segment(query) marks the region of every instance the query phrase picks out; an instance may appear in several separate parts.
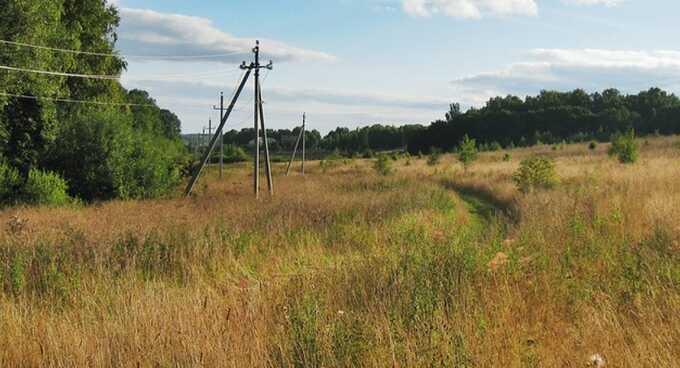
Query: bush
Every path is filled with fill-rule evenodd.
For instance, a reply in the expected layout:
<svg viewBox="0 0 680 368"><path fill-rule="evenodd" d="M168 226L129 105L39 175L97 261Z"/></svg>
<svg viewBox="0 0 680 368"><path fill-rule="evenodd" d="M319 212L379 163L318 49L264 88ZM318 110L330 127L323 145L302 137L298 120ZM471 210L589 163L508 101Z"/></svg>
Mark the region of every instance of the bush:
<svg viewBox="0 0 680 368"><path fill-rule="evenodd" d="M180 169L186 157L186 152L181 142L133 130L131 116L115 111L94 111L81 115L66 123L60 132L46 162L49 169L62 175L70 183L70 194L86 200L121 198L125 199L157 197L174 189L180 178Z"/></svg>
<svg viewBox="0 0 680 368"><path fill-rule="evenodd" d="M22 184L22 180L18 171L6 163L0 161L0 204L10 204L16 201L16 194Z"/></svg>
<svg viewBox="0 0 680 368"><path fill-rule="evenodd" d="M597 143L593 141L591 142L590 142L588 146L589 150L593 151L594 150L597 148Z"/></svg>
<svg viewBox="0 0 680 368"><path fill-rule="evenodd" d="M625 164L634 163L638 160L639 154L639 147L635 139L635 134L633 130L631 130L627 133L623 134L618 133L612 137L612 144L608 154L611 156L616 156L620 162Z"/></svg>
<svg viewBox="0 0 680 368"><path fill-rule="evenodd" d="M459 146L459 150L458 155L459 160L464 166L466 170L473 161L477 159L478 152L475 139L470 139L466 134Z"/></svg>
<svg viewBox="0 0 680 368"><path fill-rule="evenodd" d="M21 196L24 202L37 205L63 205L70 202L70 198L67 193L68 191L68 186L66 182L62 177L55 173L51 172L32 169L29 173L25 184L21 191Z"/></svg>
<svg viewBox="0 0 680 368"><path fill-rule="evenodd" d="M442 154L440 149L436 148L432 148L430 154L428 158L427 163L429 166L435 166L439 164L440 163Z"/></svg>
<svg viewBox="0 0 680 368"><path fill-rule="evenodd" d="M556 173L554 161L547 157L539 156L535 156L522 161L518 170L513 174L513 180L518 188L521 192L528 193L536 189L549 189L558 184L559 180Z"/></svg>
<svg viewBox="0 0 680 368"><path fill-rule="evenodd" d="M377 157L374 163L374 168L378 174L383 176L387 176L393 173L392 162L388 156L382 154Z"/></svg>
<svg viewBox="0 0 680 368"><path fill-rule="evenodd" d="M246 162L250 160L250 158L243 148L233 145L224 145L224 152L223 159L225 163L235 163Z"/></svg>
<svg viewBox="0 0 680 368"><path fill-rule="evenodd" d="M502 159L504 162L508 162L511 161L512 158L510 154L509 153L505 153Z"/></svg>

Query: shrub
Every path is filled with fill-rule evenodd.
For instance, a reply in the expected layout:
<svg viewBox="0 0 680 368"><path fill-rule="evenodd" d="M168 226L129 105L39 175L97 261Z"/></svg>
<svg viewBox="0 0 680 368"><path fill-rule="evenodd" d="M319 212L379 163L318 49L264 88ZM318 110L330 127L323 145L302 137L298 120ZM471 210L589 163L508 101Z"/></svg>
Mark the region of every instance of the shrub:
<svg viewBox="0 0 680 368"><path fill-rule="evenodd" d="M499 143L495 141L491 143L488 148L490 150L488 151L493 151L493 152L502 150L503 148L500 143Z"/></svg>
<svg viewBox="0 0 680 368"><path fill-rule="evenodd" d="M639 154L639 147L635 139L635 134L633 130L631 130L627 133L623 134L618 133L612 137L612 144L609 150L609 156L616 156L620 162L625 164L634 163L638 160Z"/></svg>
<svg viewBox="0 0 680 368"><path fill-rule="evenodd" d="M250 158L243 148L233 145L224 145L224 152L223 159L225 163L233 163L246 162L250 160Z"/></svg>
<svg viewBox="0 0 680 368"><path fill-rule="evenodd" d="M478 153L475 139L470 139L466 134L459 146L458 158L464 166L466 170L473 161L477 159Z"/></svg>
<svg viewBox="0 0 680 368"><path fill-rule="evenodd" d="M591 142L590 142L588 146L589 150L591 150L591 151L596 149L597 147L597 143L593 141Z"/></svg>
<svg viewBox="0 0 680 368"><path fill-rule="evenodd" d="M526 193L533 191L535 189L549 189L558 184L559 180L556 173L554 161L547 157L539 156L535 156L522 161L518 170L513 174L513 180L520 191Z"/></svg>
<svg viewBox="0 0 680 368"><path fill-rule="evenodd" d="M32 169L29 173L25 184L22 190L22 197L24 202L39 205L63 205L68 203L70 199L67 193L68 189L68 185L64 179L56 173Z"/></svg>
<svg viewBox="0 0 680 368"><path fill-rule="evenodd" d="M48 168L60 174L69 182L71 195L87 200L121 198L126 199L156 197L174 189L180 178L180 170L187 154L180 142L133 130L130 116L112 111L95 111L78 116L64 126L58 135L47 161Z"/></svg>
<svg viewBox="0 0 680 368"><path fill-rule="evenodd" d="M440 149L436 148L432 148L430 154L428 158L427 163L429 166L435 166L439 164L441 160L441 156L442 154Z"/></svg>
<svg viewBox="0 0 680 368"><path fill-rule="evenodd" d="M19 172L17 170L6 163L0 161L0 204L9 204L16 200L16 194L18 190L21 185L21 178Z"/></svg>
<svg viewBox="0 0 680 368"><path fill-rule="evenodd" d="M512 158L510 154L509 153L505 153L502 159L504 162L508 162L511 161Z"/></svg>
<svg viewBox="0 0 680 368"><path fill-rule="evenodd" d="M381 154L376 159L374 163L374 168L379 175L386 176L390 175L393 171L392 162L388 156Z"/></svg>

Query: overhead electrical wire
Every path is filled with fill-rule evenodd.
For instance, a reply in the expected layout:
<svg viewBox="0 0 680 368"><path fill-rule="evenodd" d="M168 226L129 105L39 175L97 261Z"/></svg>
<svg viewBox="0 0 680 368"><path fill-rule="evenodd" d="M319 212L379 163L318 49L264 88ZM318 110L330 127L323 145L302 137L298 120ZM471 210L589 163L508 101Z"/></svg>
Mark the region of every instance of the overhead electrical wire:
<svg viewBox="0 0 680 368"><path fill-rule="evenodd" d="M62 98L56 98L39 96L35 96L16 94L0 92L0 96L4 96L22 99L35 100L45 100L57 102L70 103L84 104L103 105L115 106L128 107L146 107L157 106L152 104L144 104L122 103L103 102L95 101L78 100L74 99Z"/></svg>
<svg viewBox="0 0 680 368"><path fill-rule="evenodd" d="M29 73L49 75L70 77L74 77L88 79L111 80L116 80L120 79L120 76L114 75L100 75L80 74L60 72L48 71L42 70L21 68L8 66L0 65L0 70L5 70L17 72L25 72Z"/></svg>
<svg viewBox="0 0 680 368"><path fill-rule="evenodd" d="M130 55L114 53L105 53L84 51L58 48L36 45L26 43L4 40L0 40L0 43L18 46L22 47L46 50L57 52L104 57L114 57L136 59L157 59L161 60L166 59L170 60L175 59L190 59L215 58L248 53L246 50L240 51L233 51L217 54L195 55Z"/></svg>

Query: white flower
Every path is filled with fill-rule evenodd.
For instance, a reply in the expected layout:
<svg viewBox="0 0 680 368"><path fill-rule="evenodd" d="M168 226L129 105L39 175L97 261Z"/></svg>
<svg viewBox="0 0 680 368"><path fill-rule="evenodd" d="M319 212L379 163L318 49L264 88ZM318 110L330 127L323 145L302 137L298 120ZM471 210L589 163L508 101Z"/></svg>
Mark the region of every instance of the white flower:
<svg viewBox="0 0 680 368"><path fill-rule="evenodd" d="M603 356L599 354L593 354L589 359L589 366L598 368L602 368L605 367L606 362Z"/></svg>

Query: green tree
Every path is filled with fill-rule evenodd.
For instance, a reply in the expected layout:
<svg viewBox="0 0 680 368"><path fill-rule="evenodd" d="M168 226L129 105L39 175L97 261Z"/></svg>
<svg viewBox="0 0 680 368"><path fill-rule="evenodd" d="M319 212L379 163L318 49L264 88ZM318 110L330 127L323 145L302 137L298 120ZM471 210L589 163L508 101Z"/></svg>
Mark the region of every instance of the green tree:
<svg viewBox="0 0 680 368"><path fill-rule="evenodd" d="M184 150L180 142L138 131L132 128L132 116L113 110L87 112L80 115L71 122L66 123L49 155L48 167L59 173L69 181L71 194L86 200L121 198L146 198L162 195L170 190L178 183Z"/></svg>
<svg viewBox="0 0 680 368"><path fill-rule="evenodd" d="M382 176L387 176L392 174L394 170L392 164L392 162L389 157L385 154L379 154L374 163L374 168L377 173Z"/></svg>
<svg viewBox="0 0 680 368"><path fill-rule="evenodd" d="M466 170L467 170L470 164L477 159L478 155L478 151L475 139L468 138L470 137L466 134L463 139L459 145L458 157L459 161L463 164Z"/></svg>
<svg viewBox="0 0 680 368"><path fill-rule="evenodd" d="M512 178L520 192L529 193L536 189L548 189L552 188L559 183L555 167L554 161L547 157L539 156L535 156L521 161L519 169L514 173Z"/></svg>
<svg viewBox="0 0 680 368"><path fill-rule="evenodd" d="M621 163L628 164L634 163L638 160L639 154L639 146L635 139L635 132L631 130L624 134L618 133L612 137L612 144L609 150L609 156L616 156Z"/></svg>

